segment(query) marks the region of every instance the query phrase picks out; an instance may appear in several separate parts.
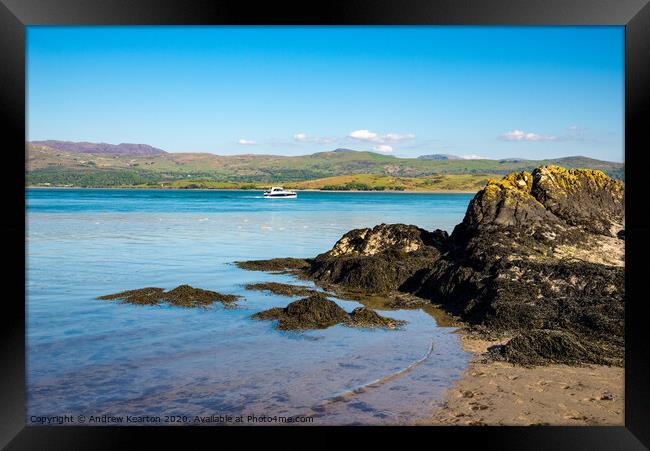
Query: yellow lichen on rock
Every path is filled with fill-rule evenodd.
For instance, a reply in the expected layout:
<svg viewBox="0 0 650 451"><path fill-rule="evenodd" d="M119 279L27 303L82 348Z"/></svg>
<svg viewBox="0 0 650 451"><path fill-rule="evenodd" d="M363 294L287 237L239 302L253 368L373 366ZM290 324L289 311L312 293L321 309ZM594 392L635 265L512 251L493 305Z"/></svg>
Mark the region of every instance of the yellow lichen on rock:
<svg viewBox="0 0 650 451"><path fill-rule="evenodd" d="M621 181L612 179L603 172L595 169L569 169L559 166L550 165L541 167L536 170L536 184L545 189L553 187L557 189L558 194L566 195L570 192L582 188L589 187L593 189L609 189L617 193L622 193L624 189Z"/></svg>
<svg viewBox="0 0 650 451"><path fill-rule="evenodd" d="M514 186L514 187L529 194L532 188L533 180L532 174L528 172L524 171L522 172L514 172L507 175L504 179Z"/></svg>

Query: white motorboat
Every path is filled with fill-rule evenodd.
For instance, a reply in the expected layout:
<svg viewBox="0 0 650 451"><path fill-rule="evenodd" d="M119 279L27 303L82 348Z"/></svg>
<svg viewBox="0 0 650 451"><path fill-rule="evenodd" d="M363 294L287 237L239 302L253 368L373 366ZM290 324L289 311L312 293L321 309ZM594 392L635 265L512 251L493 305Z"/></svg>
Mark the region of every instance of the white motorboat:
<svg viewBox="0 0 650 451"><path fill-rule="evenodd" d="M297 193L293 191L286 191L281 187L273 187L268 191L263 192L263 198L297 198Z"/></svg>

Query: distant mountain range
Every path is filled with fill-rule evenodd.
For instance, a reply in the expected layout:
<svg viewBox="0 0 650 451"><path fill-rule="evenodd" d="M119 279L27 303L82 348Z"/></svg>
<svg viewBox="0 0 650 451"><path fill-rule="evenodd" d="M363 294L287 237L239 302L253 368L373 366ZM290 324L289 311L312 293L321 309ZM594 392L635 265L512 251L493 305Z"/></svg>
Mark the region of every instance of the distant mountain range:
<svg viewBox="0 0 650 451"><path fill-rule="evenodd" d="M390 155L341 148L329 151L300 156L259 155L254 154L225 156L206 153L168 153L163 150L144 144L129 144L81 143L47 140L27 143L27 180L29 184L92 186L113 186L128 185L159 186L164 183L178 181L195 181L241 183L266 183L297 182L358 174L380 176L413 178L440 175L468 174L495 177L514 171L531 170L538 165L555 164L567 167L600 169L613 177L624 179L624 167L622 163L609 162L578 156L545 160L528 160L513 158L501 160L475 159L466 159L452 155L436 154L415 158L400 158Z"/></svg>
<svg viewBox="0 0 650 451"><path fill-rule="evenodd" d="M418 159L427 160L458 160L463 159L459 156L454 155L450 154L432 154L428 155L424 155L417 157Z"/></svg>
<svg viewBox="0 0 650 451"><path fill-rule="evenodd" d="M104 143L77 142L50 140L44 141L32 141L31 145L45 147L56 150L78 153L107 154L148 156L151 155L161 155L167 153L163 150L144 144L137 144L123 143L116 145Z"/></svg>

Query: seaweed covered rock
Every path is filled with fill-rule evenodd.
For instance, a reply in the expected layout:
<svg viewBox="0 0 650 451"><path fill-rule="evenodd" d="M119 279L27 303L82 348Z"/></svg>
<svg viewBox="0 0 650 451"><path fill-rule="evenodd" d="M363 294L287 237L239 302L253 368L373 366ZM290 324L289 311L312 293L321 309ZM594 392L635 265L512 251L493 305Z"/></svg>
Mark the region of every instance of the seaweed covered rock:
<svg viewBox="0 0 650 451"><path fill-rule="evenodd" d="M350 256L319 259L315 260L312 266L308 271L309 276L321 284L327 285L334 284L356 292L362 292L368 294L381 294L390 292L405 284L420 270L434 261L440 256L436 253L422 254L418 256L400 254L391 252L372 256Z"/></svg>
<svg viewBox="0 0 650 451"><path fill-rule="evenodd" d="M265 282L261 283L248 284L244 287L248 290L255 290L269 292L277 295L286 296L315 296L326 297L327 294L310 288L305 286L274 282Z"/></svg>
<svg viewBox="0 0 650 451"><path fill-rule="evenodd" d="M462 223L456 227L451 237L451 251L439 259L430 271L422 275L414 294L441 304L471 324L486 326L490 331L505 332L539 329L571 332L584 342L597 346L612 359L621 357L624 350L624 242L612 233L624 222L622 182L610 179L598 171L542 167L530 173L511 174L498 183L492 181L472 200Z"/></svg>
<svg viewBox="0 0 650 451"><path fill-rule="evenodd" d="M557 218L553 215L531 194L533 185L533 175L527 172L512 173L500 180L490 180L486 186L476 194L470 203L463 221L453 233L457 236L463 232L467 234L475 231L479 228L490 225L507 226L528 226L551 222L557 222Z"/></svg>
<svg viewBox="0 0 650 451"><path fill-rule="evenodd" d="M196 288L189 285L181 285L171 290L165 292L163 288L153 287L148 287L140 289L129 290L113 294L101 296L96 299L103 300L118 300L124 303L139 305L158 305L164 302L170 305L189 308L206 307L215 302L219 302L227 306L232 306L240 296L227 294L223 294L213 291Z"/></svg>
<svg viewBox="0 0 650 451"><path fill-rule="evenodd" d="M371 294L382 294L407 286L416 273L433 264L441 255L448 241L448 234L440 230L429 232L413 225L395 224L382 224L370 229L355 229L345 234L330 251L319 255L313 260L307 272L310 277L321 283L338 285L352 290L365 292Z"/></svg>
<svg viewBox="0 0 650 451"><path fill-rule="evenodd" d="M348 320L348 313L333 301L313 296L289 303L285 308L274 308L254 314L253 319L270 320L278 320L277 328L281 330L292 330L323 329Z"/></svg>
<svg viewBox="0 0 650 451"><path fill-rule="evenodd" d="M251 318L261 320L278 320L276 328L280 330L298 330L321 329L327 328L337 324L343 324L353 327L373 328L378 327L393 329L405 322L383 317L368 308L362 307L355 309L350 315L333 301L324 298L320 296L312 296L290 303L284 308L277 307L254 314Z"/></svg>
<svg viewBox="0 0 650 451"><path fill-rule="evenodd" d="M119 300L123 303L126 303L138 305L158 305L161 301L164 290L163 288L153 287L146 287L140 289L128 290L108 295L100 296L96 299L103 300Z"/></svg>
<svg viewBox="0 0 650 451"><path fill-rule="evenodd" d="M290 273L304 270L310 267L310 260L290 257L283 258L276 258L265 260L237 261L235 265L242 269L254 271L263 271L279 273Z"/></svg>
<svg viewBox="0 0 650 451"><path fill-rule="evenodd" d="M619 229L623 222L624 210L624 186L622 181L613 179L609 177L601 171L585 169L567 169L557 166L543 166L533 172L533 184L530 192L550 212L570 225L579 226L590 232L609 236L613 236L614 230Z"/></svg>
<svg viewBox="0 0 650 451"><path fill-rule="evenodd" d="M355 229L343 235L330 251L318 256L317 259L324 259L343 256L370 256L391 251L398 253L411 253L426 246L431 246L435 248L439 248L444 245L448 237L446 232L439 230L430 232L413 225L395 224L381 224L371 228Z"/></svg>
<svg viewBox="0 0 650 451"><path fill-rule="evenodd" d="M401 325L405 324L405 322L401 320L397 320L381 316L373 310L366 307L357 307L350 314L348 325L352 327L375 328L384 328L393 329Z"/></svg>
<svg viewBox="0 0 650 451"><path fill-rule="evenodd" d="M610 360L604 357L600 348L574 334L568 332L552 330L533 330L517 335L505 344L489 347L488 352L494 360L500 360L522 366L533 366L551 363L572 365L579 364L611 364Z"/></svg>
<svg viewBox="0 0 650 451"><path fill-rule="evenodd" d="M174 306L190 307L203 307L211 304L214 302L219 302L223 304L230 304L235 302L241 296L227 294L223 294L216 292L193 287L189 285L181 285L173 289L164 293L161 297L162 300Z"/></svg>
<svg viewBox="0 0 650 451"><path fill-rule="evenodd" d="M455 228L453 235L456 240L470 237L479 229L495 225L532 229L539 228L543 232L561 235L567 228L577 227L582 231L613 237L622 227L624 220L624 189L623 182L611 178L601 171L586 169L567 169L557 166L541 166L530 173L526 172L512 173L500 180L490 180L484 189L478 192L471 202L462 223Z"/></svg>

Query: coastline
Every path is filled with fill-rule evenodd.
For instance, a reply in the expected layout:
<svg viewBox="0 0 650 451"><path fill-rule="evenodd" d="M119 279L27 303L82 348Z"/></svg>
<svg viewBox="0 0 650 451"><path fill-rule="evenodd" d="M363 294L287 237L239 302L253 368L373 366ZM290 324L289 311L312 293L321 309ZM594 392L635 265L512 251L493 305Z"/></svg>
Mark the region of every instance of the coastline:
<svg viewBox="0 0 650 451"><path fill-rule="evenodd" d="M426 420L418 421L417 425L510 425L519 426L542 425L585 426L624 426L624 368L620 367L597 365L572 366L555 364L546 366L528 367L515 366L509 363L484 360L482 356L490 345L503 344L503 341L489 341L471 336L466 331L459 329L461 343L464 349L473 355L463 376L448 389L444 399Z"/></svg>
<svg viewBox="0 0 650 451"><path fill-rule="evenodd" d="M262 192L262 189L239 189L217 188L165 188L125 187L74 187L52 186L26 186L25 189L45 189L68 190L121 190L166 191L223 191L230 192L234 191L249 192ZM390 190L370 190L366 191L360 190L330 190L308 189L293 189L291 191L302 192L348 193L394 194L474 194L478 191L448 190Z"/></svg>

